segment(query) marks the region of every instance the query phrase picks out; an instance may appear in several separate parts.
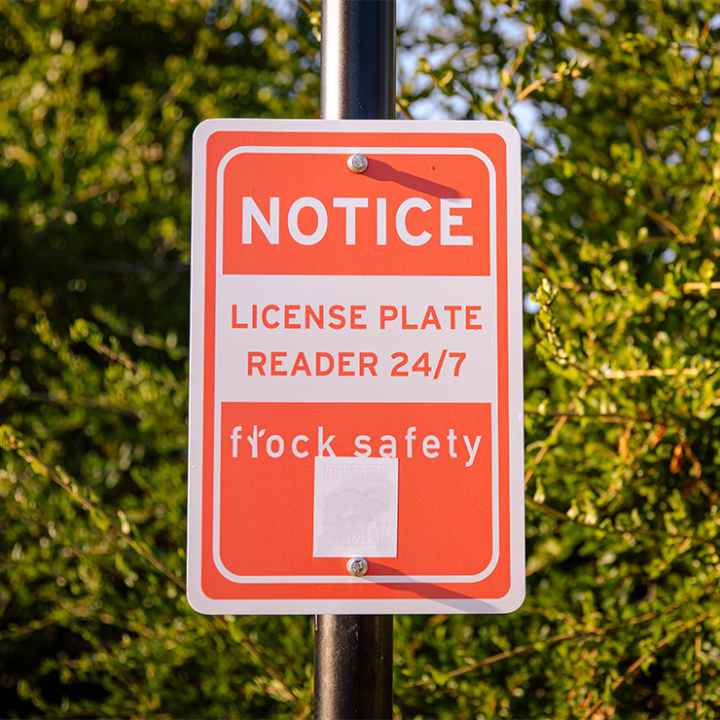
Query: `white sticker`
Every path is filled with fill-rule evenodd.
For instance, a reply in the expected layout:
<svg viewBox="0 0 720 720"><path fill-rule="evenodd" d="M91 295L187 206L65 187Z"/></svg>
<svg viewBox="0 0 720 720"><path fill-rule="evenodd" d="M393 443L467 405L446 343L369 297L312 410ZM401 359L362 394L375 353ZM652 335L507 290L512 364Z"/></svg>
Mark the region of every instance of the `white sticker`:
<svg viewBox="0 0 720 720"><path fill-rule="evenodd" d="M349 557L353 556L393 558L397 556L398 490L398 458L348 457L315 457L314 492L313 557Z"/></svg>

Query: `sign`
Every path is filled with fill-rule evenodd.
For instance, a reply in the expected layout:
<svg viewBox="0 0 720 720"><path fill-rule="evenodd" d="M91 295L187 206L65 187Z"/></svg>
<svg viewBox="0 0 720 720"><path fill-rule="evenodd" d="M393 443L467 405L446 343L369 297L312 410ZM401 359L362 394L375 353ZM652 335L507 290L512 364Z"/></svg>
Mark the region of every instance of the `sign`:
<svg viewBox="0 0 720 720"><path fill-rule="evenodd" d="M509 124L489 122L210 120L195 130L193 152L188 575L188 601L200 612L229 614L510 612L524 597L521 230L519 136Z"/></svg>

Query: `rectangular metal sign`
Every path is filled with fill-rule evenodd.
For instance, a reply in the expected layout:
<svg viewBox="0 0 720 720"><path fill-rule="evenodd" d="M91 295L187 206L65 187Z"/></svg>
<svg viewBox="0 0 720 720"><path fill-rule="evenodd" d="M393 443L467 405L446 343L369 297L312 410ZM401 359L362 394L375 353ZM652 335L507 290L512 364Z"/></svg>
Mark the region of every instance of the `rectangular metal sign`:
<svg viewBox="0 0 720 720"><path fill-rule="evenodd" d="M519 136L507 123L463 121L210 120L196 128L193 151L188 577L188 601L200 612L229 614L510 612L524 598L521 227Z"/></svg>

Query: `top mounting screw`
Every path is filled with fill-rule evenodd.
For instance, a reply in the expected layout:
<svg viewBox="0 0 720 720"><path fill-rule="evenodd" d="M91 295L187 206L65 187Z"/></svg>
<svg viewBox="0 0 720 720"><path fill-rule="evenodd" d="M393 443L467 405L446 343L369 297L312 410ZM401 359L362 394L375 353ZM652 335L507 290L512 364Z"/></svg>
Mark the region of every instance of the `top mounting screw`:
<svg viewBox="0 0 720 720"><path fill-rule="evenodd" d="M361 154L353 154L348 158L347 163L348 168L353 172L357 173L361 173L365 172L368 166L368 160L366 156Z"/></svg>

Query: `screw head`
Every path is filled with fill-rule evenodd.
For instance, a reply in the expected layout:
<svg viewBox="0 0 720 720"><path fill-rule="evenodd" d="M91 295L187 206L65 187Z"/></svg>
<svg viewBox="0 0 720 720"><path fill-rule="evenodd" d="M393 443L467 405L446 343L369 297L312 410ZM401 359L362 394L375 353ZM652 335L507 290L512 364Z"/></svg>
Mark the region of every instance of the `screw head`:
<svg viewBox="0 0 720 720"><path fill-rule="evenodd" d="M362 577L367 573L368 567L368 563L366 559L362 557L352 557L347 562L347 569L350 575L357 577Z"/></svg>
<svg viewBox="0 0 720 720"><path fill-rule="evenodd" d="M366 156L361 154L353 154L348 158L347 163L348 168L353 172L358 173L362 173L366 171L368 166L368 160Z"/></svg>

